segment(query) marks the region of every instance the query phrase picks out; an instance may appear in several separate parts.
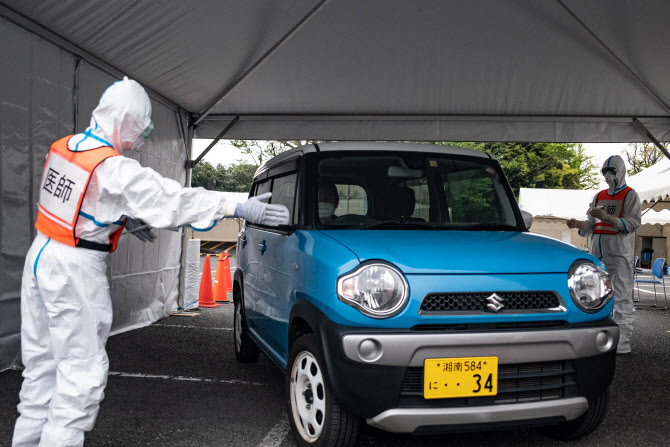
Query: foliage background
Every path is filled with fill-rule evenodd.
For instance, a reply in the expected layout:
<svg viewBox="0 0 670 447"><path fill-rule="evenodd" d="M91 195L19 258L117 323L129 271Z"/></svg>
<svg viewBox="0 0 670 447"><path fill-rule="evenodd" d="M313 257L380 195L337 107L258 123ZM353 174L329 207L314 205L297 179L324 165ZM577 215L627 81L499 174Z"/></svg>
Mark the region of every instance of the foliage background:
<svg viewBox="0 0 670 447"><path fill-rule="evenodd" d="M521 188L578 189L593 189L598 187L599 180L598 169L580 144L550 143L492 143L442 142L436 144L464 147L487 152L499 161L516 196ZM274 141L232 140L231 143L243 153L251 156L256 164L241 161L227 166L220 165L214 166L207 162L202 162L194 167L192 175L192 186L201 186L209 189L232 192L248 192L254 173L260 164L285 151L312 141Z"/></svg>

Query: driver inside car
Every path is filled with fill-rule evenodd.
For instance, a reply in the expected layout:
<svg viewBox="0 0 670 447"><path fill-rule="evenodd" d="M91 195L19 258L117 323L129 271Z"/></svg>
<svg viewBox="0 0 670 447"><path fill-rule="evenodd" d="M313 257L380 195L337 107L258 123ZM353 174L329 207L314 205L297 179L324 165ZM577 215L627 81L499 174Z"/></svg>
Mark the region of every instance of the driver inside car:
<svg viewBox="0 0 670 447"><path fill-rule="evenodd" d="M339 203L339 195L336 186L330 183L320 183L318 190L318 206L319 218L322 223L328 223L333 221L337 217L334 212Z"/></svg>

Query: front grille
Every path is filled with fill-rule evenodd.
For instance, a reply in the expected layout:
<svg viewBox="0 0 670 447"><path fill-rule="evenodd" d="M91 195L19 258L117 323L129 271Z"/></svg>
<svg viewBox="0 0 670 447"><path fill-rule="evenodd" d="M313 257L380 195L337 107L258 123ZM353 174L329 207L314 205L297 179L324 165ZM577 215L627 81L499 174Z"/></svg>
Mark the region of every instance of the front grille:
<svg viewBox="0 0 670 447"><path fill-rule="evenodd" d="M459 311L474 312L482 312L489 311L486 306L492 303L488 300L493 296L494 292L474 292L470 293L432 293L425 296L420 307L420 313L438 313ZM522 291L520 292L496 292L495 301L503 305L501 311L518 310L526 310L539 311L552 309L557 310L562 304L556 293L551 291Z"/></svg>
<svg viewBox="0 0 670 447"><path fill-rule="evenodd" d="M423 401L437 404L447 402L464 406L503 404L532 402L569 397L576 387L575 370L572 361L557 361L517 364L502 364L498 366L498 395L489 397L479 397L448 399L437 399L423 400L423 367L411 367L407 368L401 390L401 402L404 397L407 404L416 403L418 396Z"/></svg>
<svg viewBox="0 0 670 447"><path fill-rule="evenodd" d="M453 332L476 331L510 330L521 329L525 330L569 327L569 323L563 320L548 320L546 321L524 321L502 322L480 323L446 324L421 324L413 326L410 330L418 332Z"/></svg>

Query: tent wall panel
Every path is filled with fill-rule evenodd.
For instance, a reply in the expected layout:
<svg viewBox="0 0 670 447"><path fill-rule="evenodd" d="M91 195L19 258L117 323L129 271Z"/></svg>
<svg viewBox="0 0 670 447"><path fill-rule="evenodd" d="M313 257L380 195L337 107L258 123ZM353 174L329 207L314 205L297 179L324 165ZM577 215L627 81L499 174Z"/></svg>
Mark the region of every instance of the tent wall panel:
<svg viewBox="0 0 670 447"><path fill-rule="evenodd" d="M0 85L0 230L0 371L20 362L20 296L21 278L25 256L35 235L34 225L41 173L50 144L57 139L88 127L91 113L104 90L115 80L96 68L8 21L0 18L0 56L4 62ZM149 324L177 308L181 250L181 232L159 231L159 241L153 244L145 244L124 234L118 250L109 257L109 275L114 311L113 334ZM178 113L153 101L153 118L156 128L147 144L141 150L129 155L166 176L184 184L186 174L184 163L187 157L183 136L186 129L179 130Z"/></svg>
<svg viewBox="0 0 670 447"><path fill-rule="evenodd" d="M75 60L72 56L26 31L4 20L0 20L0 58L3 62L3 68L0 72L0 170L1 174L0 189L0 371L20 361L20 297L21 277L26 254L35 235L34 224L39 183L45 158L51 143L61 136L73 133L73 112L72 89Z"/></svg>

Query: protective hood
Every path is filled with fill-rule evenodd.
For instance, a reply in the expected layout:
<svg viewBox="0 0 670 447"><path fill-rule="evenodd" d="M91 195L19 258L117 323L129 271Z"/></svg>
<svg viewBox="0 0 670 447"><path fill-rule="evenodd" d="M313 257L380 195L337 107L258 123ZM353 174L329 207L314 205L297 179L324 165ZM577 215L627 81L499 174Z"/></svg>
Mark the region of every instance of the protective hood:
<svg viewBox="0 0 670 447"><path fill-rule="evenodd" d="M616 175L611 178L611 181L608 181L608 194L613 195L617 193L626 186L626 169L624 161L619 155L613 155L608 158L603 164L602 168L611 167L616 167Z"/></svg>
<svg viewBox="0 0 670 447"><path fill-rule="evenodd" d="M92 114L90 125L82 134L75 135L68 143L69 149L75 151L87 150L106 145L113 147L119 153L131 149L145 131L152 125L151 118L152 109L150 100L142 85L125 77L122 81L117 81L104 92Z"/></svg>

